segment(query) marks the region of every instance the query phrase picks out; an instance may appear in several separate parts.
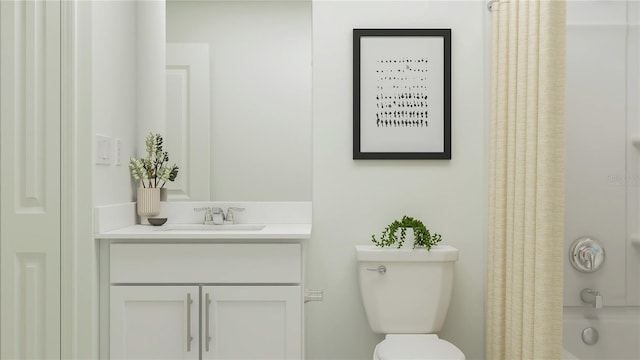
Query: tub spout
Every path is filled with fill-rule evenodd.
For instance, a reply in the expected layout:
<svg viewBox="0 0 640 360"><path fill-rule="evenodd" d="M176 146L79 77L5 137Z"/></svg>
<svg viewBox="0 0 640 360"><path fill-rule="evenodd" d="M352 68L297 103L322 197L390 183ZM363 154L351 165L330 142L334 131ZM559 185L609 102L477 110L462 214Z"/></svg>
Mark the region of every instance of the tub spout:
<svg viewBox="0 0 640 360"><path fill-rule="evenodd" d="M593 307L597 309L601 309L603 306L603 300L602 296L599 291L596 291L589 288L584 288L580 293L580 297L582 301L583 302L589 304L593 304Z"/></svg>

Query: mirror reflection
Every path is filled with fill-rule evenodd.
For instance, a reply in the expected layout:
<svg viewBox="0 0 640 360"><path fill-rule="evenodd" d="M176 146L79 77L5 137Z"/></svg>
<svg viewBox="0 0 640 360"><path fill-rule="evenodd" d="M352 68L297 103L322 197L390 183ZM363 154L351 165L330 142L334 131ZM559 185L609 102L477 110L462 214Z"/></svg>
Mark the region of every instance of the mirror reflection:
<svg viewBox="0 0 640 360"><path fill-rule="evenodd" d="M166 138L168 148L181 159L186 159L182 182L176 182L171 189L174 199L234 201L311 201L312 146L311 141L311 0L296 1L166 1L167 81Z"/></svg>

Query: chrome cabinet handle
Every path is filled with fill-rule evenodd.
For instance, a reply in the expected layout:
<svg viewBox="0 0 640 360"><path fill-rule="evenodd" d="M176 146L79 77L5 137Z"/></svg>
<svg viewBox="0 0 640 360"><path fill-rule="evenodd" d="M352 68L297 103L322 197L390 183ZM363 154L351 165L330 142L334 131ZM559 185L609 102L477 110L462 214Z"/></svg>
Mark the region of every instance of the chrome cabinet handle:
<svg viewBox="0 0 640 360"><path fill-rule="evenodd" d="M380 274L385 274L387 270L385 265L380 265L376 268L366 268L367 271L376 271Z"/></svg>
<svg viewBox="0 0 640 360"><path fill-rule="evenodd" d="M193 302L191 298L191 294L187 292L187 352L191 352L191 340L192 342L193 338L191 335L191 305Z"/></svg>
<svg viewBox="0 0 640 360"><path fill-rule="evenodd" d="M211 302L212 302L210 298L209 293L206 293L205 298L206 298L205 303L205 318L206 316L205 324L206 322L205 329L205 335L206 339L205 344L205 348L206 352L210 352L210 342L212 338L211 339L210 330L210 306Z"/></svg>

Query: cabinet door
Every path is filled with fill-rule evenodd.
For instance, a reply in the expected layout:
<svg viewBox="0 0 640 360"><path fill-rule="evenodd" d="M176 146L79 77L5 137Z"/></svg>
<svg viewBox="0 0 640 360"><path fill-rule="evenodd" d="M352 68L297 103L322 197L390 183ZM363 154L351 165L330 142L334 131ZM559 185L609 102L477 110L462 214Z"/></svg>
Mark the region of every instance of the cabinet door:
<svg viewBox="0 0 640 360"><path fill-rule="evenodd" d="M195 286L111 286L110 291L110 358L115 359L199 359L199 288Z"/></svg>
<svg viewBox="0 0 640 360"><path fill-rule="evenodd" d="M203 288L203 314L202 355L203 359L302 359L302 305L301 288L297 286L212 286Z"/></svg>

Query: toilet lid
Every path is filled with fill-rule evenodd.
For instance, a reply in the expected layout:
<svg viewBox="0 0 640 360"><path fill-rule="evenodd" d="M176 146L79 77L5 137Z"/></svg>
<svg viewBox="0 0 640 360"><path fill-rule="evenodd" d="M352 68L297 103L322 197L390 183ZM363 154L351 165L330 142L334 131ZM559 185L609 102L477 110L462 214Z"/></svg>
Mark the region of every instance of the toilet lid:
<svg viewBox="0 0 640 360"><path fill-rule="evenodd" d="M382 360L399 360L403 359L426 360L464 360L465 356L457 347L450 343L437 337L437 335L399 335L391 337L389 336L383 341L376 346L375 355L375 359Z"/></svg>

